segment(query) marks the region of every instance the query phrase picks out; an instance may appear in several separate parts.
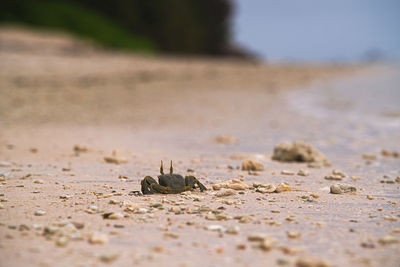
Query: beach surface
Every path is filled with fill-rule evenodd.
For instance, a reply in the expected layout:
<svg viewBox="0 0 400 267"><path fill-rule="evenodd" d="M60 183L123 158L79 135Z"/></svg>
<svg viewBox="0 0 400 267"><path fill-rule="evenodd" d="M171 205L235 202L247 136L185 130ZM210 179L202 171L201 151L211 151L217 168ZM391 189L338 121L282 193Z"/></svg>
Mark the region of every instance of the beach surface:
<svg viewBox="0 0 400 267"><path fill-rule="evenodd" d="M400 66L395 64L345 66L337 65L271 65L264 63L234 60L143 56L101 50L69 36L7 27L0 30L0 266L101 266L106 264L120 266L397 266L400 260L400 117ZM165 164L164 169L169 170L169 161L173 161L175 173L196 176L208 189L205 193L197 190L175 195L138 195L141 180L146 176L158 177L161 159ZM290 163L271 160L274 147L283 142L303 141L324 154L331 164L322 166L305 163ZM242 190L212 189L215 184L232 180L249 186ZM278 193L258 192L257 184L283 185L289 188ZM356 188L355 192L331 194L330 187L339 182ZM263 164L264 171L242 171L242 164L247 159Z"/></svg>

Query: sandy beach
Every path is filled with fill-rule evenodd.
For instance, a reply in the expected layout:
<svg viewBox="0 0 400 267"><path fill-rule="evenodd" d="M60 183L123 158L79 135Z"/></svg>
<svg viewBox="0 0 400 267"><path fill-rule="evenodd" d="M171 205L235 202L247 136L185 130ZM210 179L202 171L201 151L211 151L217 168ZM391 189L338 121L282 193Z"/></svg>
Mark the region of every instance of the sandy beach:
<svg viewBox="0 0 400 267"><path fill-rule="evenodd" d="M266 63L233 60L144 56L104 51L65 35L33 32L24 29L0 28L0 266L213 266L398 266L400 259L400 134L399 83L400 69L399 65L270 65ZM175 173L195 176L209 189L205 192L195 191L172 195L157 194L141 196L133 192L140 190L140 181L146 176L158 177L161 159L168 164L173 159ZM273 149L278 144L300 140L322 152L330 162L330 166L315 166L305 163L289 163L272 160ZM214 185L234 179L249 186L242 190L212 189ZM291 190L271 193L260 192L254 184L269 184L277 186L283 183ZM356 187L355 193L331 194L329 188L338 182ZM242 162L249 159L262 164L264 171L242 171ZM105 162L109 156L115 163Z"/></svg>

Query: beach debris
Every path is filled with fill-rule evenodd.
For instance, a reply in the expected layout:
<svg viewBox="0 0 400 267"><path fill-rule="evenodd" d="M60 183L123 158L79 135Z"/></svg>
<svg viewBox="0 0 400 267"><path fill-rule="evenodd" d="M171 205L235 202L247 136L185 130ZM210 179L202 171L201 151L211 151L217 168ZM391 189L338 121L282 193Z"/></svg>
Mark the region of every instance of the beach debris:
<svg viewBox="0 0 400 267"><path fill-rule="evenodd" d="M234 137L229 135L220 135L218 136L217 136L213 139L214 143L221 144L229 145L236 144L238 142L237 138Z"/></svg>
<svg viewBox="0 0 400 267"><path fill-rule="evenodd" d="M329 166L329 162L323 154L304 142L296 141L291 144L289 143L282 143L278 145L274 148L272 159L277 161L286 162L313 162L322 163L322 165Z"/></svg>
<svg viewBox="0 0 400 267"><path fill-rule="evenodd" d="M355 192L356 190L356 188L350 185L346 184L335 184L330 186L330 193L335 194L341 194L351 192Z"/></svg>
<svg viewBox="0 0 400 267"><path fill-rule="evenodd" d="M264 170L264 166L260 163L255 161L250 160L246 160L242 162L242 170L245 171L262 171Z"/></svg>
<svg viewBox="0 0 400 267"><path fill-rule="evenodd" d="M33 181L33 183L38 184L43 184L44 182L45 181L41 179L37 179Z"/></svg>
<svg viewBox="0 0 400 267"><path fill-rule="evenodd" d="M256 246L264 251L270 251L270 250L278 245L278 240L272 237L267 236L263 234L256 233L254 234L250 234L248 237L248 241L258 243L258 246Z"/></svg>
<svg viewBox="0 0 400 267"><path fill-rule="evenodd" d="M245 190L250 188L250 186L241 181L236 179L233 179L228 181L212 185L213 190L219 190L223 188L225 188L237 190Z"/></svg>
<svg viewBox="0 0 400 267"><path fill-rule="evenodd" d="M113 150L115 151L112 151L112 154L113 155L104 157L104 161L107 163L117 164L118 165L123 163L127 163L128 161L127 159L119 155L119 152L117 150Z"/></svg>

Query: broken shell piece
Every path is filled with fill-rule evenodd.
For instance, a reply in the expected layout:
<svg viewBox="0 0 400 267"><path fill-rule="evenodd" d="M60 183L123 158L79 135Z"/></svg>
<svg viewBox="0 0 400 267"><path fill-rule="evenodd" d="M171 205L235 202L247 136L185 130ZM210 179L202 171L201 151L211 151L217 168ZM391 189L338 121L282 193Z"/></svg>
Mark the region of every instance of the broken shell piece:
<svg viewBox="0 0 400 267"><path fill-rule="evenodd" d="M225 188L237 190L244 190L249 189L249 186L241 181L239 180L233 179L231 180L226 182L215 184L212 186L214 190L218 190L222 188Z"/></svg>
<svg viewBox="0 0 400 267"><path fill-rule="evenodd" d="M215 196L220 197L222 197L234 195L236 194L235 190L231 189L224 189L226 190L222 190L216 193Z"/></svg>
<svg viewBox="0 0 400 267"><path fill-rule="evenodd" d="M341 194L351 192L355 192L356 190L356 188L352 186L345 184L333 184L335 185L331 185L330 189L330 193L335 194Z"/></svg>
<svg viewBox="0 0 400 267"><path fill-rule="evenodd" d="M264 170L264 166L260 163L255 161L249 160L244 160L242 164L242 170L245 171L262 171Z"/></svg>

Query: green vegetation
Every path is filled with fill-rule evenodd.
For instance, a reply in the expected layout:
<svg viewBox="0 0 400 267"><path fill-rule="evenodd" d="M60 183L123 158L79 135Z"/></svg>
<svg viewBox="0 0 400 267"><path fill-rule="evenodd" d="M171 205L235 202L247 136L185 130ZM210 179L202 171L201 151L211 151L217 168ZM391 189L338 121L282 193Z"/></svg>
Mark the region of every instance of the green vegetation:
<svg viewBox="0 0 400 267"><path fill-rule="evenodd" d="M48 29L63 30L83 38L92 40L103 46L107 47L144 52L155 52L157 49L155 43L143 37L132 34L117 23L97 12L81 6L75 3L54 0L52 1L36 1L6 0L0 4L0 22L10 22L35 26Z"/></svg>

